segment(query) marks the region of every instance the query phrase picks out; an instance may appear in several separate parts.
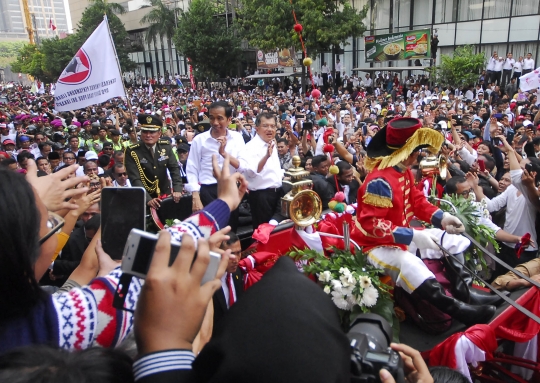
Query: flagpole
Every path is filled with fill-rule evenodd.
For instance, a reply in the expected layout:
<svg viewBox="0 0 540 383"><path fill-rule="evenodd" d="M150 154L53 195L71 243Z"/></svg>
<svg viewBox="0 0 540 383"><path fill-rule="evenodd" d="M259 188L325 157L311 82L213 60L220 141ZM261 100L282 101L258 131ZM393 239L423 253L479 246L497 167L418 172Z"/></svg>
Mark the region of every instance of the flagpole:
<svg viewBox="0 0 540 383"><path fill-rule="evenodd" d="M108 33L111 43L112 44L119 71L121 76L121 79L129 110L129 112L132 122L132 123L135 128L135 122L133 117L131 104L128 95L127 90L126 90L123 76L116 49L111 33L109 26L108 19L107 15L105 13L104 18L106 21Z"/></svg>

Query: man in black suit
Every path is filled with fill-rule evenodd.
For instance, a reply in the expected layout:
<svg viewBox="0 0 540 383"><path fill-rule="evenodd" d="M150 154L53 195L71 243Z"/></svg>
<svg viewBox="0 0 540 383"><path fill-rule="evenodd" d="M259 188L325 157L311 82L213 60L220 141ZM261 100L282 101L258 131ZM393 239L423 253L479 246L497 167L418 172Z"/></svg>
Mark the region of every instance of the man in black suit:
<svg viewBox="0 0 540 383"><path fill-rule="evenodd" d="M336 192L341 191L345 193L346 201L347 204L352 204L357 202L357 196L360 185L354 177L353 169L351 164L346 161L340 161L335 165L339 168L339 173L334 176L329 176L326 180L329 184L333 192L333 196ZM339 191L336 187L336 179L337 181L337 187L339 187Z"/></svg>
<svg viewBox="0 0 540 383"><path fill-rule="evenodd" d="M213 298L214 314L214 329L226 314L228 310L239 298L242 294L244 288L242 271L238 266L241 255L241 244L239 239L233 231L228 233L230 239L222 243L221 247L224 251L230 249L235 258L229 260L228 266L225 273L221 279L222 288L217 290L214 294Z"/></svg>

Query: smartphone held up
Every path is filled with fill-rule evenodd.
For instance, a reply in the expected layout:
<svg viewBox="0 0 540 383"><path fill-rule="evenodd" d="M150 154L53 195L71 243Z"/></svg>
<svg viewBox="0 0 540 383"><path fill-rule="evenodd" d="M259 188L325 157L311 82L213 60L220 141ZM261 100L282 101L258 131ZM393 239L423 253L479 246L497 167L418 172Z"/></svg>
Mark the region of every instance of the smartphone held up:
<svg viewBox="0 0 540 383"><path fill-rule="evenodd" d="M144 279L149 270L158 238L157 234L148 233L134 228L130 233L124 249L124 254L122 262L122 272ZM210 260L207 269L201 281L201 285L215 278L218 270L221 259L221 255L217 253L210 251ZM173 264L180 250L181 246L179 242L172 240L171 244L169 260L169 267ZM194 262L197 256L196 252L192 262Z"/></svg>

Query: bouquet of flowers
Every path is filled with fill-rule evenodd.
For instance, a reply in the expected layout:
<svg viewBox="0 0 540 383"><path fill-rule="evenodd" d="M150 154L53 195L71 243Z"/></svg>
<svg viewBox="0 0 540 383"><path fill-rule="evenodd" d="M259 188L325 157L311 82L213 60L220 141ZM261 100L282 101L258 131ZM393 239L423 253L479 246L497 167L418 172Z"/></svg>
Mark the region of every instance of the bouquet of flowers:
<svg viewBox="0 0 540 383"><path fill-rule="evenodd" d="M499 251L499 245L496 240L494 230L484 225L479 223L479 218L482 217L489 219L490 215L485 200L478 202L463 198L448 195L444 195L443 199L450 202L456 208L455 212L450 204L442 202L439 207L444 211L454 215L459 218L464 225L465 231L478 242L486 247L492 245L496 253ZM488 274L488 267L483 253L480 249L473 245L464 253L465 259L471 269L483 274Z"/></svg>
<svg viewBox="0 0 540 383"><path fill-rule="evenodd" d="M355 253L345 250L334 249L333 255L329 258L322 254L310 249L302 250L295 249L287 254L293 258L305 273L315 276L325 293L329 295L339 311L342 327L347 331L349 325L357 315L368 312L379 314L392 324L398 321L394 319L393 300L389 291L392 287L383 283L379 278L381 270L374 267L367 262L365 255L359 251Z"/></svg>

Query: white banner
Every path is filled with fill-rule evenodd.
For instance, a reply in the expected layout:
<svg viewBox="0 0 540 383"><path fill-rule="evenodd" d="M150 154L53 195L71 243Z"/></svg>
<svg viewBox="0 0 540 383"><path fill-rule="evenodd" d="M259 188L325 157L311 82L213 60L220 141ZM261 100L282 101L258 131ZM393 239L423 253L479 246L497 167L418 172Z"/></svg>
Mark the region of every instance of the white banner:
<svg viewBox="0 0 540 383"><path fill-rule="evenodd" d="M104 102L115 97L126 97L114 46L109 31L107 17L105 16L103 21L96 29L83 45L61 74L56 85L55 94L55 110L60 111L68 111L83 108L87 106Z"/></svg>
<svg viewBox="0 0 540 383"><path fill-rule="evenodd" d="M537 69L520 77L519 80L520 80L519 87L522 91L528 91L533 89L535 90L539 88L540 86L540 68L537 68Z"/></svg>

